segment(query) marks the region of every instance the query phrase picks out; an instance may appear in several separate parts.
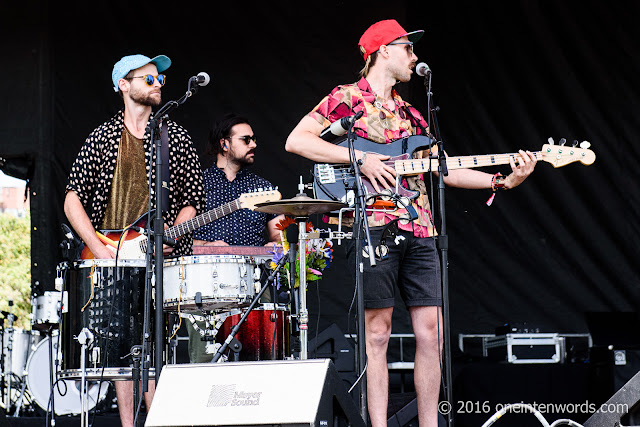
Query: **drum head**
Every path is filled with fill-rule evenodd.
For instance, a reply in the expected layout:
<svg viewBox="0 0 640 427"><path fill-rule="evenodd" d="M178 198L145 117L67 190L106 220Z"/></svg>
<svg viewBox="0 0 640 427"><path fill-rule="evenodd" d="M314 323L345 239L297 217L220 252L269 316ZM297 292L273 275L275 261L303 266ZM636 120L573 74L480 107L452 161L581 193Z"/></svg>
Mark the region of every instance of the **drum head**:
<svg viewBox="0 0 640 427"><path fill-rule="evenodd" d="M26 369L27 373L26 380L28 389L34 401L45 411L50 404L51 373L55 368L54 359L61 357L58 348L58 336L54 334L53 338L47 337L38 344L28 359ZM81 414L81 381L60 380L54 388L54 407L56 415ZM88 383L88 403L89 409L93 409L99 401L105 400L110 382L105 381L100 388L100 393L98 393L98 383Z"/></svg>

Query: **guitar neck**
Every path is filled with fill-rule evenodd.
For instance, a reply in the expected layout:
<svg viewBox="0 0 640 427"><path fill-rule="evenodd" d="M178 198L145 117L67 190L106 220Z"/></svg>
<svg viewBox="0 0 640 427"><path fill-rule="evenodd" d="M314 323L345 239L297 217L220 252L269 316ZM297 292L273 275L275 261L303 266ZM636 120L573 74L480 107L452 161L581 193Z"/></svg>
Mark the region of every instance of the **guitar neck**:
<svg viewBox="0 0 640 427"><path fill-rule="evenodd" d="M241 208L240 199L233 200L235 201L227 203L179 224L166 230L165 235L173 239L175 239L181 236L218 219L231 213Z"/></svg>
<svg viewBox="0 0 640 427"><path fill-rule="evenodd" d="M496 154L452 157L447 157L446 163L448 170L468 168L474 168L498 165L508 164L511 158L515 160L519 154L517 153L507 153L503 154ZM413 175L427 172L431 170L438 171L438 159L426 159L419 159L397 160L394 163L396 172L402 175ZM538 160L542 159L542 154L540 150L532 153Z"/></svg>

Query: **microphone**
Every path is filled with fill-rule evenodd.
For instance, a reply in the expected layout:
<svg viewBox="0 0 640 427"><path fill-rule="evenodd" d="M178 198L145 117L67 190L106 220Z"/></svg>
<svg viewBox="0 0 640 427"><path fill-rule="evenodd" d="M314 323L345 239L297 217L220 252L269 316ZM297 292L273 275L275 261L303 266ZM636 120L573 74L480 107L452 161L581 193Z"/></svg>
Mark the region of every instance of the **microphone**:
<svg viewBox="0 0 640 427"><path fill-rule="evenodd" d="M427 64L423 62L420 62L416 67L416 73L420 76L425 77L432 72L431 71L431 70Z"/></svg>
<svg viewBox="0 0 640 427"><path fill-rule="evenodd" d="M195 82L196 83L200 86L204 86L203 87L208 85L210 81L210 76L205 72L200 72L195 76L191 77L190 80Z"/></svg>
<svg viewBox="0 0 640 427"><path fill-rule="evenodd" d="M334 122L326 128L321 132L320 137L325 140L330 142L337 137L345 135L353 123L354 123L362 117L365 112L361 111L354 115L342 118Z"/></svg>

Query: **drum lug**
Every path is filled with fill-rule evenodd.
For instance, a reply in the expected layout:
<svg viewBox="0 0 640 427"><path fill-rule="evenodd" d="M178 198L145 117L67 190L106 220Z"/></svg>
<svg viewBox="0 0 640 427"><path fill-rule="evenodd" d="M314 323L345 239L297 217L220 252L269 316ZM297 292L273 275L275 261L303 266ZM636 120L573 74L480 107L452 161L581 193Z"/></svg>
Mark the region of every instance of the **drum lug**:
<svg viewBox="0 0 640 427"><path fill-rule="evenodd" d="M245 264L240 264L240 277L246 277L247 273L247 269Z"/></svg>
<svg viewBox="0 0 640 427"><path fill-rule="evenodd" d="M212 278L216 279L217 277L218 279L218 274L217 267L215 264L212 268Z"/></svg>
<svg viewBox="0 0 640 427"><path fill-rule="evenodd" d="M94 365L94 368L96 368L98 363L100 362L100 347L97 346L92 349L90 360L90 363Z"/></svg>

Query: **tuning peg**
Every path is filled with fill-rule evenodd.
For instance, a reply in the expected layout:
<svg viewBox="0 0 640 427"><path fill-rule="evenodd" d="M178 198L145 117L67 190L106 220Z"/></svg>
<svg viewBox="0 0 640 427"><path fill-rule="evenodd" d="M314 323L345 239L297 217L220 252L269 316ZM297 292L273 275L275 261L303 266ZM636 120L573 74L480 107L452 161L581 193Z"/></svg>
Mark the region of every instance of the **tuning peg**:
<svg viewBox="0 0 640 427"><path fill-rule="evenodd" d="M580 144L580 148L587 150L591 145L591 143L590 142L585 140L581 143Z"/></svg>
<svg viewBox="0 0 640 427"><path fill-rule="evenodd" d="M564 146L566 144L566 140L565 138L561 138L559 142L561 146Z"/></svg>
<svg viewBox="0 0 640 427"><path fill-rule="evenodd" d="M549 136L548 141L550 145L555 145L555 142L553 138L551 136L550 138Z"/></svg>
<svg viewBox="0 0 640 427"><path fill-rule="evenodd" d="M572 147L576 147L578 144L578 140L573 140L572 145Z"/></svg>

